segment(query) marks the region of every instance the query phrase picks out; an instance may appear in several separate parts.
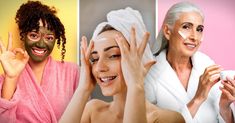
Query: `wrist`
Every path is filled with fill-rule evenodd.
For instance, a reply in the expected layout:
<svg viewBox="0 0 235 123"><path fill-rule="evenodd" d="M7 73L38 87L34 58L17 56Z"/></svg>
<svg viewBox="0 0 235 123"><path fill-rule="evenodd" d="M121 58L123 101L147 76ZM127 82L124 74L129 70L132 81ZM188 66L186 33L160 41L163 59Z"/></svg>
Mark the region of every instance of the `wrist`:
<svg viewBox="0 0 235 123"><path fill-rule="evenodd" d="M190 101L194 104L196 105L200 105L206 100L204 98L194 98Z"/></svg>
<svg viewBox="0 0 235 123"><path fill-rule="evenodd" d="M221 101L219 103L220 110L225 111L231 110L230 109L230 103Z"/></svg>
<svg viewBox="0 0 235 123"><path fill-rule="evenodd" d="M127 88L140 88L144 87L144 78L140 77L140 78L131 79L127 79L126 82Z"/></svg>
<svg viewBox="0 0 235 123"><path fill-rule="evenodd" d="M12 86L13 85L17 86L16 85L17 81L19 77L19 76L12 77L7 75L5 75L4 78L4 84L7 85L5 84L10 85Z"/></svg>
<svg viewBox="0 0 235 123"><path fill-rule="evenodd" d="M79 86L76 91L76 93L79 93L83 95L88 95L89 97L92 92L92 90L90 89L86 89Z"/></svg>
<svg viewBox="0 0 235 123"><path fill-rule="evenodd" d="M19 77L19 75L14 76L10 76L6 74L4 76L5 80L8 80L13 81L18 79Z"/></svg>
<svg viewBox="0 0 235 123"><path fill-rule="evenodd" d="M15 92L17 84L16 85L18 77L14 78L9 77L5 76L4 81L2 86L1 97L5 99L10 100L13 96Z"/></svg>
<svg viewBox="0 0 235 123"><path fill-rule="evenodd" d="M230 120L231 122L233 118L231 117L233 117L232 113L232 109L230 108L220 108L220 111L219 109L220 114L222 117L226 122L227 123L227 122L230 123Z"/></svg>
<svg viewBox="0 0 235 123"><path fill-rule="evenodd" d="M134 83L136 84L129 85L128 84L127 89L129 92L140 93L144 93L144 84L138 83L140 84Z"/></svg>

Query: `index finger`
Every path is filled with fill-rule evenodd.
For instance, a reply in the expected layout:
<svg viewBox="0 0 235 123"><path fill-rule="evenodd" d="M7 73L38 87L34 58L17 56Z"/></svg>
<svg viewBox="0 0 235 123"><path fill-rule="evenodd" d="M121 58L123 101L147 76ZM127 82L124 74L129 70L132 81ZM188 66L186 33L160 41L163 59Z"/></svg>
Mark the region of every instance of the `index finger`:
<svg viewBox="0 0 235 123"><path fill-rule="evenodd" d="M130 47L129 47L127 42L124 38L119 35L116 35L115 38L115 40L118 45L120 49L121 54L123 55L128 53Z"/></svg>
<svg viewBox="0 0 235 123"><path fill-rule="evenodd" d="M93 40L90 40L90 41L87 51L86 49L86 54L85 55L87 60L89 60L89 58L91 54L92 49L94 45L94 44Z"/></svg>
<svg viewBox="0 0 235 123"><path fill-rule="evenodd" d="M146 47L147 43L149 39L150 33L149 32L145 32L144 36L143 37L142 41L138 49L138 53L140 57L142 57Z"/></svg>
<svg viewBox="0 0 235 123"><path fill-rule="evenodd" d="M211 75L215 73L215 71L218 71L216 73L218 73L222 71L221 65L217 65L215 64L215 65L212 65L208 67L205 69L204 73L207 73L207 74ZM214 72L213 72L214 71Z"/></svg>
<svg viewBox="0 0 235 123"><path fill-rule="evenodd" d="M136 38L136 31L135 27L132 26L131 29L130 34L131 32L130 41L130 50L134 51L134 53L137 48L135 47L137 47Z"/></svg>
<svg viewBox="0 0 235 123"><path fill-rule="evenodd" d="M0 38L0 48L1 52L7 51L6 50L6 49L2 41L1 36Z"/></svg>
<svg viewBox="0 0 235 123"><path fill-rule="evenodd" d="M12 33L10 31L8 34L8 43L7 50L11 50L12 48L12 42L13 44L12 39Z"/></svg>

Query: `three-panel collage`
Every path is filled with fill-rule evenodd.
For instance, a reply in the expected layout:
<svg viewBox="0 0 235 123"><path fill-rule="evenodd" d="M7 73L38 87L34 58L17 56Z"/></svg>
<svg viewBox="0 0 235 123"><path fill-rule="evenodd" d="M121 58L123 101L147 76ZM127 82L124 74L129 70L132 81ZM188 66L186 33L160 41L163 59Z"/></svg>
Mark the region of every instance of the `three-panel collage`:
<svg viewBox="0 0 235 123"><path fill-rule="evenodd" d="M58 0L0 0L0 119L0 123L235 123L235 42L234 30L235 26L234 0L112 0L72 0L68 1Z"/></svg>

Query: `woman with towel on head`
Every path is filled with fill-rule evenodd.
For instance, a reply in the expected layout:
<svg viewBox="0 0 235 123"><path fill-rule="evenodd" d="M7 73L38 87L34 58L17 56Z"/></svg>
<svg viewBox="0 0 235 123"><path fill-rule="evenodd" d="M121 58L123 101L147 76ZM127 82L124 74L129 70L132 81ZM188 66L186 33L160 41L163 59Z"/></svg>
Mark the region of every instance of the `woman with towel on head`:
<svg viewBox="0 0 235 123"><path fill-rule="evenodd" d="M146 78L145 84L146 96L150 101L160 107L181 112L187 123L214 123L223 122L230 123L234 122L232 111L230 106L235 107L232 103L235 99L235 85L234 80L228 79L228 82L222 82L224 87L221 87L222 93L222 97L219 88L220 73L222 69L221 66L217 65L206 55L198 51L200 45L203 38L203 34L204 26L203 27L204 16L201 10L193 4L186 2L182 2L174 5L169 9L165 17L162 27L158 36L155 48L156 58L157 64L152 66Z"/></svg>
<svg viewBox="0 0 235 123"><path fill-rule="evenodd" d="M150 67L154 64L153 57L147 42L150 34L147 32L141 16L139 12L128 7L129 8L112 11L107 14L107 22L100 23L94 32L92 40L88 48L87 47L87 41L85 37L82 38L82 49L81 47L82 60L81 73L82 73L80 83L79 87L76 92L83 90L88 96L94 88L95 83L98 83L101 88L103 95L108 96L113 96L113 102L105 102L101 100L93 99L86 104L83 114L82 113L84 103L78 102L79 97L75 94L71 102L62 117L61 122L68 123L77 122L86 123L153 123L180 123L185 121L179 113L172 111L161 109L149 103L145 100L144 83L144 79ZM87 95L86 100L89 99Z"/></svg>

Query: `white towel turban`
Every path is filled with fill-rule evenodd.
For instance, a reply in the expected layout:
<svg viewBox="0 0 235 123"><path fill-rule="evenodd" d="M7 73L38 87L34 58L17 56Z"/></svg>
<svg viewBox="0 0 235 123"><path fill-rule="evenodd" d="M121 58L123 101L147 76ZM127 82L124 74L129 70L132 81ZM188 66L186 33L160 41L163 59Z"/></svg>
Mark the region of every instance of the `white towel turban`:
<svg viewBox="0 0 235 123"><path fill-rule="evenodd" d="M111 26L118 31L120 31L124 36L128 42L129 44L130 42L130 36L131 26L132 28L133 24L136 29L136 38L137 46L139 46L141 42L145 32L146 32L146 28L141 15L138 10L133 10L132 8L128 7L124 9L116 10L112 11L107 14L107 22L103 22L98 25L95 30L92 38L94 42L96 38L101 31L106 25L110 25ZM153 60L153 56L149 46L149 44L147 44L146 48L143 55L142 63L146 63Z"/></svg>

